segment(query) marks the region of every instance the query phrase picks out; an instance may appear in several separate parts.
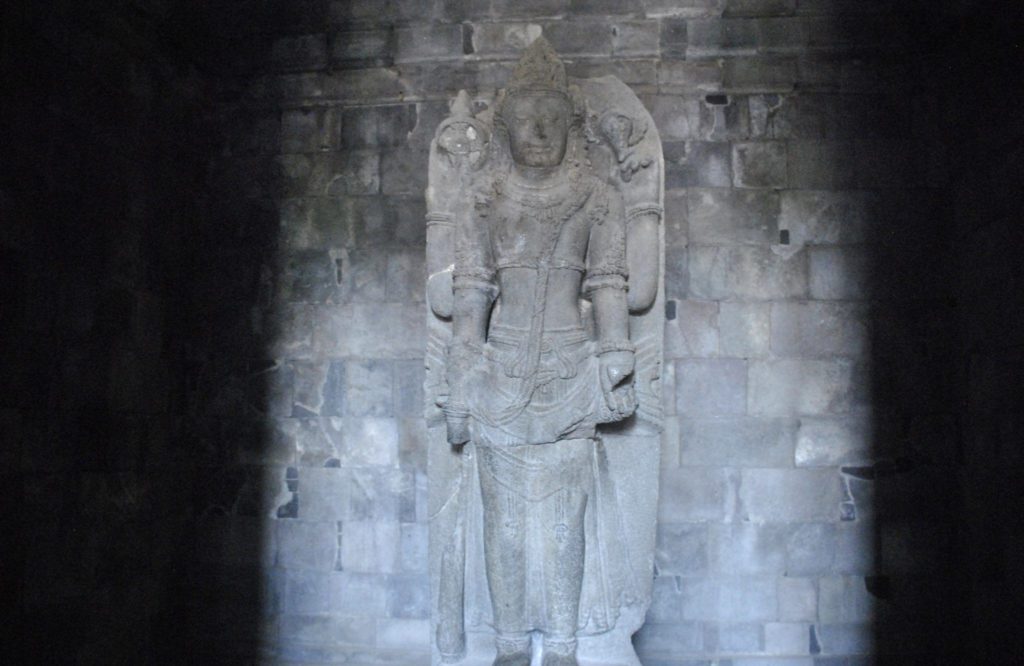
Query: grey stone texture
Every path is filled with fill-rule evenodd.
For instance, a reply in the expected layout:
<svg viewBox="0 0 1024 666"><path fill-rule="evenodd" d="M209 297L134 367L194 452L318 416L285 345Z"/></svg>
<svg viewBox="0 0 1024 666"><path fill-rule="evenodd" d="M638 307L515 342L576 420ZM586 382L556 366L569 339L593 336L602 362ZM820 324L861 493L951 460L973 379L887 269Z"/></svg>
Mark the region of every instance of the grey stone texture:
<svg viewBox="0 0 1024 666"><path fill-rule="evenodd" d="M12 561L25 570L23 610L41 636L60 637L55 600L89 608L77 652L60 658L89 662L122 635L157 636L155 618L178 617L153 590L162 585L189 586L194 627L174 627L210 663L430 664L427 459L426 380L426 188L430 144L458 89L469 89L474 112L488 111L523 48L542 33L563 53L571 77L618 76L639 95L663 141L665 162L664 348L661 406L664 413L652 604L635 644L644 665L854 663L889 645L923 653L905 615L931 619L922 598L949 579L944 556L955 549L947 513L960 468L977 504L964 531L975 541L1012 539L1002 497L1014 493L1023 410L1008 388L1021 374L1018 274L1016 211L1004 193L1019 190L1019 134L949 152L936 136L963 123L944 70L902 52L892 2L836 0L305 0L249 3L253 13L203 7L212 59L190 73L140 56L167 43L130 20L48 35L39 48L59 47L82 86L54 84L10 99L32 117L30 146L11 154L27 167L0 186L0 270L5 338L12 346L0 404L4 470L19 506L2 523L32 526ZM993 547L963 567L976 600L1020 601L998 578L1018 579L1020 567ZM975 113L1003 120L1019 116L1009 94L999 114L994 92L971 100ZM104 221L102 232L56 245L82 212L82 225ZM174 662L127 649L104 660L117 663ZM134 168L143 155L168 156L160 166ZM955 243L947 237L947 208L957 211ZM55 252L62 268L54 273L37 261ZM32 198L7 183L42 183ZM156 17L164 3L128 3ZM973 156L952 170L952 155Z"/></svg>
<svg viewBox="0 0 1024 666"><path fill-rule="evenodd" d="M569 79L557 48L569 55L605 48L590 35L596 24L553 23L523 51L493 113L474 116L469 93L460 90L429 151L428 332L424 394L442 408L443 420L427 405L429 497L434 510L430 523L430 608L433 664L525 663L531 660L530 632L537 632L546 663L634 666L639 663L631 639L647 613L655 622L679 619L652 594L662 401L660 392L665 308L660 267L664 177L661 142L641 101L616 77ZM713 330L714 304L697 324L698 303L685 303L683 339L695 355L717 345L701 331ZM649 24L616 23L611 37L641 51L654 34ZM745 379L744 360L728 359L733 367L722 391L733 391L731 410L745 410L746 396L729 385ZM589 134L571 122L571 111L591 113ZM614 180L607 183L594 163L614 167ZM587 102L562 104L574 91ZM694 387L710 381L697 370ZM585 266L583 274L563 266Z"/></svg>

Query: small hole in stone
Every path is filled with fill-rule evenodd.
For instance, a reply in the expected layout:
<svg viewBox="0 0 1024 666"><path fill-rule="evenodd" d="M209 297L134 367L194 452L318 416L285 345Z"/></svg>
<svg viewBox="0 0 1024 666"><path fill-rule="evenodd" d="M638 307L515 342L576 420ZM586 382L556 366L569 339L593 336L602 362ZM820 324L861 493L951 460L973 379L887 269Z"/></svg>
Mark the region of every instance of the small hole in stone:
<svg viewBox="0 0 1024 666"><path fill-rule="evenodd" d="M779 243L783 245L788 245L790 242L790 233L788 229L779 229Z"/></svg>
<svg viewBox="0 0 1024 666"><path fill-rule="evenodd" d="M713 105L728 105L729 101L728 96L724 94L708 94L706 97L706 103Z"/></svg>
<svg viewBox="0 0 1024 666"><path fill-rule="evenodd" d="M336 281L338 285L342 284L343 280L343 259L339 258L335 260L336 268Z"/></svg>
<svg viewBox="0 0 1024 666"><path fill-rule="evenodd" d="M665 304L665 316L667 321L673 321L676 317L676 300L668 300Z"/></svg>
<svg viewBox="0 0 1024 666"><path fill-rule="evenodd" d="M619 33L618 27L613 25L611 28L611 33L613 37L618 37Z"/></svg>

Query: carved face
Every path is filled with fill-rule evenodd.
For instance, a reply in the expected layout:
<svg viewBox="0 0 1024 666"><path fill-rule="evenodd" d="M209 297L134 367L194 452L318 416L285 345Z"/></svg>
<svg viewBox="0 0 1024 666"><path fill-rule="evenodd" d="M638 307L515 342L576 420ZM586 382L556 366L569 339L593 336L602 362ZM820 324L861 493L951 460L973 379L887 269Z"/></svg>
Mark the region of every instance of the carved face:
<svg viewBox="0 0 1024 666"><path fill-rule="evenodd" d="M502 114L509 131L511 153L514 161L519 165L535 167L554 167L560 164L565 156L570 122L569 114L570 110L565 99L556 95L535 94L521 93L509 99Z"/></svg>

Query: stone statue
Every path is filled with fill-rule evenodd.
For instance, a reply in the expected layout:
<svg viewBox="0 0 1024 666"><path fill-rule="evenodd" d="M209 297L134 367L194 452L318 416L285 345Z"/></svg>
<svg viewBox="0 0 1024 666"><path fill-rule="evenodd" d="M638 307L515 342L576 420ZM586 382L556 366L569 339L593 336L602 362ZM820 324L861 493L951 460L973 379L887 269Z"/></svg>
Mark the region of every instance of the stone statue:
<svg viewBox="0 0 1024 666"><path fill-rule="evenodd" d="M661 336L662 156L654 124L633 93L614 77L571 83L551 46L541 36L526 50L507 86L487 111L474 116L468 94L460 92L432 145L428 197L429 338L426 382L430 425L431 563L434 579L435 662L529 666L536 655L545 666L573 666L579 663L638 664L628 639L640 625L649 602L659 454Z"/></svg>

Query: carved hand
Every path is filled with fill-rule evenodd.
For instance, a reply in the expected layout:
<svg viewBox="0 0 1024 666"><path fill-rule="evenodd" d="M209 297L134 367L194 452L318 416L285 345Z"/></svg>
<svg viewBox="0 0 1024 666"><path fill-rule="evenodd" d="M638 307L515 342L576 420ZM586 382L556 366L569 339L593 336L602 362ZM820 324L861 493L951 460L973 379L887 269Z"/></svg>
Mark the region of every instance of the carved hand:
<svg viewBox="0 0 1024 666"><path fill-rule="evenodd" d="M609 408L614 411L625 412L632 411L632 399L628 391L614 391L622 383L633 373L635 363L633 351L610 351L599 356L601 388Z"/></svg>

